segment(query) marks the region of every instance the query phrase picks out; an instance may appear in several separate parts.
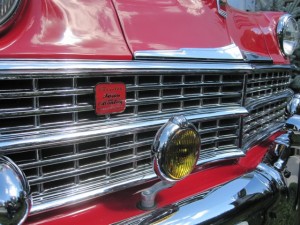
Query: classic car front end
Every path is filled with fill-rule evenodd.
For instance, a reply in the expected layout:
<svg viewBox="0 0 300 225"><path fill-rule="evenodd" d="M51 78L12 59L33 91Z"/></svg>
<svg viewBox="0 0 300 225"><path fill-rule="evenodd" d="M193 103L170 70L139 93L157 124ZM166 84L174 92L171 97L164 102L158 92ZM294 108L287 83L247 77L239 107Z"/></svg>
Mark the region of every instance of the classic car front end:
<svg viewBox="0 0 300 225"><path fill-rule="evenodd" d="M289 87L293 67L288 59L297 45L297 24L290 15L279 12L251 13L237 10L218 0L171 0L167 1L75 0L70 1L56 0L9 0L0 2L1 11L0 74L0 224L134 224L299 224L299 154L292 144L299 131L298 98Z"/></svg>

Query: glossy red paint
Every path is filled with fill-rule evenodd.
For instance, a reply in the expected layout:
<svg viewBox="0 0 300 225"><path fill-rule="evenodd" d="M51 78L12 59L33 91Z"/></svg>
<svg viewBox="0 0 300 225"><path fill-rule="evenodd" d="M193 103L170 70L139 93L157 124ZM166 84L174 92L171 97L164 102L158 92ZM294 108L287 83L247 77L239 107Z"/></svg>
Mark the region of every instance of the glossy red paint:
<svg viewBox="0 0 300 225"><path fill-rule="evenodd" d="M226 28L226 20L216 12L216 0L201 0L196 1L188 0L162 0L150 1L144 0L140 1L132 0L113 0L128 44L132 52L139 50L164 50L184 48L212 48L225 46L231 44L231 39Z"/></svg>
<svg viewBox="0 0 300 225"><path fill-rule="evenodd" d="M138 191L151 185L152 184L147 184L108 195L80 205L80 206L66 208L63 210L57 210L39 215L29 217L26 223L27 225L32 224L55 225L59 224L70 225L88 224L91 225L108 224L126 219L140 214L144 212L136 208L136 204L140 198ZM247 172L254 170L261 161L267 150L271 142L282 133L278 132L265 141L249 150L245 158L243 158L238 161L231 161L231 163L225 163L205 168L193 174L182 181L179 182L173 187L163 191L158 194L157 201L160 208L179 200L214 187L227 182L240 176Z"/></svg>
<svg viewBox="0 0 300 225"><path fill-rule="evenodd" d="M9 31L2 35L0 43L0 58L60 58L69 59L73 58L90 59L100 59L131 60L132 56L123 37L121 29L113 6L110 0L35 0L27 1L26 7L20 18Z"/></svg>
<svg viewBox="0 0 300 225"><path fill-rule="evenodd" d="M251 13L238 10L228 6L227 11L228 15L226 20L229 32L232 38L233 42L243 50L259 54L263 56L270 57L272 58L275 64L287 64L289 63L288 59L283 56L280 51L278 41L277 43L276 30L277 22L279 18L284 13L280 12L258 13Z"/></svg>

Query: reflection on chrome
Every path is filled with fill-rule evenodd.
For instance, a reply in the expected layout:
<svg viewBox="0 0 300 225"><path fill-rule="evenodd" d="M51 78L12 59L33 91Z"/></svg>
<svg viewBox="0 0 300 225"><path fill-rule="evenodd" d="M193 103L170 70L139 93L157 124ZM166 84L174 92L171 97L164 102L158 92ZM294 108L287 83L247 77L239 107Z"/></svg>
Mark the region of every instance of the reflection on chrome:
<svg viewBox="0 0 300 225"><path fill-rule="evenodd" d="M0 219L0 224L2 225L21 224L26 218L30 210L31 204L31 198L29 194L30 191L28 183L24 175L18 167L8 158L3 156L4 157L0 157Z"/></svg>
<svg viewBox="0 0 300 225"><path fill-rule="evenodd" d="M287 116L293 116L295 114L300 114L300 94L295 94L288 104L287 107Z"/></svg>

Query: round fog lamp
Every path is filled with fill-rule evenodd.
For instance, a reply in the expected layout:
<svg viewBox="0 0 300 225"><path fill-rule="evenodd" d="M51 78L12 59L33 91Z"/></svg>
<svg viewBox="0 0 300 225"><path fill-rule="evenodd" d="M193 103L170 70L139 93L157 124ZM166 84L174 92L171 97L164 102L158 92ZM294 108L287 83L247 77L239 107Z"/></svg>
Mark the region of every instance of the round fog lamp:
<svg viewBox="0 0 300 225"><path fill-rule="evenodd" d="M298 44L298 25L296 21L291 15L287 14L286 14L282 16L281 16L278 23L277 28L277 32L278 40L282 53L287 56L291 56L296 48Z"/></svg>
<svg viewBox="0 0 300 225"><path fill-rule="evenodd" d="M199 157L200 147L200 137L195 127L190 123L182 116L178 116L170 119L158 132L155 138L153 147L153 151L155 155L154 163L154 167L157 175L166 180L173 181L180 180L189 175L193 170L197 162Z"/></svg>

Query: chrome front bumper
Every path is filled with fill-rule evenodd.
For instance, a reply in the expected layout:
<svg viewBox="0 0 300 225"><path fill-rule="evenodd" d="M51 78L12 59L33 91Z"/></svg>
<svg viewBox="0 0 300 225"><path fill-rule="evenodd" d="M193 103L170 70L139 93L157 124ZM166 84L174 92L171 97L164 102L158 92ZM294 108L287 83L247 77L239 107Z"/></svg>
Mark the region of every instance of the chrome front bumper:
<svg viewBox="0 0 300 225"><path fill-rule="evenodd" d="M298 193L299 191L299 156L291 156L287 164L287 169L292 173L283 175L272 167L262 163L252 172L247 174L224 185L210 190L204 193L198 194L176 203L153 211L149 213L117 223L118 224L213 224L253 224L257 225L262 224L298 224L299 221L297 216L298 211L299 197Z"/></svg>

